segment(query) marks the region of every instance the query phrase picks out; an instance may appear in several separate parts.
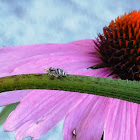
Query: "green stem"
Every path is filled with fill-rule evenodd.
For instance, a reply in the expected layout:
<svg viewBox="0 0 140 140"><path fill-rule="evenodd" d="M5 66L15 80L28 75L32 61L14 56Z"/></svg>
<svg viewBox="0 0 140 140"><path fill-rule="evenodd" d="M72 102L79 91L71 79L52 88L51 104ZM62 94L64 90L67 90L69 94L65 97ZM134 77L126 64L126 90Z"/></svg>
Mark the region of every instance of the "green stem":
<svg viewBox="0 0 140 140"><path fill-rule="evenodd" d="M56 90L71 91L76 92L85 93L103 96L109 97L116 98L137 103L140 103L140 82L124 80L120 80L107 78L103 78L86 76L76 75L69 75L65 77L61 78L57 78L46 74L26 74L22 75L17 75L4 77L0 78L0 92L12 91L13 90L33 89L47 89Z"/></svg>

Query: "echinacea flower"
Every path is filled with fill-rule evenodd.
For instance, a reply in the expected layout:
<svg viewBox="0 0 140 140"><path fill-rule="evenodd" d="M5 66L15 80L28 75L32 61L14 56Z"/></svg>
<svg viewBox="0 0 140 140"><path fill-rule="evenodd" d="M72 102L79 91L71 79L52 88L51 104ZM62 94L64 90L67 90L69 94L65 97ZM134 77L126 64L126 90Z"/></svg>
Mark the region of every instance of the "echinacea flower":
<svg viewBox="0 0 140 140"><path fill-rule="evenodd" d="M140 108L139 104L112 98L77 93L64 91L50 90L24 90L22 91L14 91L2 93L0 95L0 106L11 104L16 102L20 102L16 109L10 114L4 125L4 130L14 132L17 140L21 140L26 137L30 136L34 139L38 139L45 134L51 129L60 121L65 118L63 129L63 140L70 140L74 139L81 140L100 140L104 132L104 140L140 140ZM117 78L133 80L140 80L140 37L140 32L139 28L140 24L140 12L134 11L111 22L109 26L104 28L104 35L99 34L97 40L86 39L65 44L55 44L33 45L14 47L7 47L0 49L0 71L0 77L10 75L32 73L45 73L44 68L55 67L64 69L69 74L86 75L91 76L111 78Z"/></svg>

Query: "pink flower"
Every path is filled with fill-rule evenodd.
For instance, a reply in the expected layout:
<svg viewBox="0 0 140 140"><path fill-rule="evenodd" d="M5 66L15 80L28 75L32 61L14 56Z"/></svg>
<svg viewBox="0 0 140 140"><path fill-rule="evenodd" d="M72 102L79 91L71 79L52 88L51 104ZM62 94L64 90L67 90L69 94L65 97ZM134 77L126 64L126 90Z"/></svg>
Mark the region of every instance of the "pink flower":
<svg viewBox="0 0 140 140"><path fill-rule="evenodd" d="M51 129L60 121L65 118L63 129L63 139L66 140L78 139L79 140L100 140L104 132L104 140L135 140L140 139L140 108L138 104L133 103L116 99L98 96L76 93L72 92L48 90L24 90L22 91L14 91L2 93L0 95L0 106L6 105L20 101L20 103L17 107L9 116L4 125L4 130L7 131L15 132L16 140L20 140L30 135L33 139L37 139L45 134ZM109 76L112 72L112 68L107 68L91 69L87 70L85 69L102 63L102 60L96 55L97 51L94 44L93 40L88 39L86 40L77 41L66 44L53 44L35 45L31 45L15 47L7 47L0 49L0 77L10 75L32 73L45 73L44 68L52 67L64 69L69 74L86 75L90 76L107 77L112 78L116 75Z"/></svg>

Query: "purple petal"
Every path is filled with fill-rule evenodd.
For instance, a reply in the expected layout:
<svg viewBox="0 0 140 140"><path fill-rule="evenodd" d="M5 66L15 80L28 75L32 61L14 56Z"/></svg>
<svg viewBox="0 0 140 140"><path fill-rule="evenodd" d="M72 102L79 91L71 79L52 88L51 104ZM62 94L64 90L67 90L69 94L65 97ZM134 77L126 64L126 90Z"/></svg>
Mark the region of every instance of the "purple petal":
<svg viewBox="0 0 140 140"><path fill-rule="evenodd" d="M138 105L136 112L137 112L137 115L135 115L136 113L135 112L133 112L133 115L135 115L136 118L136 122L135 122L136 123L137 140L139 140L140 139L140 105Z"/></svg>
<svg viewBox="0 0 140 140"><path fill-rule="evenodd" d="M104 97L97 96L93 96L89 95L67 116L64 124L63 133L63 139L65 140L69 140L76 139L83 140L87 139L88 140L92 139L96 140L100 140L102 136L104 128L104 122L105 122L108 110L109 103L109 99Z"/></svg>
<svg viewBox="0 0 140 140"><path fill-rule="evenodd" d="M138 105L134 103L131 103L129 102L116 99L112 99L112 101L106 122L105 126L105 130L104 135L105 140L136 140L137 138L136 128L135 124L135 120L137 115L136 112Z"/></svg>
<svg viewBox="0 0 140 140"><path fill-rule="evenodd" d="M107 78L112 72L113 71L109 68L101 68L99 69L92 69L81 71L82 70L78 71L77 71L73 74L80 75L91 76L98 77L102 77Z"/></svg>
<svg viewBox="0 0 140 140"><path fill-rule="evenodd" d="M0 49L0 60L2 60L0 64L1 69L2 68L0 72L6 70L8 65L9 68L14 64L30 57L42 55L46 55L50 53L59 53L64 54L75 53L79 54L82 53L86 53L88 54L96 51L94 43L88 43L83 45L81 44L68 43L66 44L52 44L34 45L30 45L15 47L7 47ZM89 42L87 41L91 42L91 40L86 41Z"/></svg>
<svg viewBox="0 0 140 140"><path fill-rule="evenodd" d="M2 106L14 103L19 102L31 91L29 90L18 90L16 91L12 91L0 93L0 106Z"/></svg>
<svg viewBox="0 0 140 140"><path fill-rule="evenodd" d="M35 138L38 138L45 134L52 128L68 114L74 108L86 97L86 94L80 94L71 92L71 93L63 91L55 91L47 90L49 91L43 90L38 90L34 91L33 91L26 96L17 107L9 116L4 125L4 129L7 131L16 131L16 135L17 139L21 139L27 136L31 136Z"/></svg>
<svg viewBox="0 0 140 140"><path fill-rule="evenodd" d="M59 57L56 53L56 56L54 57L52 56L50 57L46 55L44 56L40 56L29 59L26 61L19 62L19 63L13 66L13 68L9 69L9 73L10 71L13 76L13 74L28 73L45 73L44 68L52 66L53 67L60 67L65 70L69 72L70 70L77 69L77 67L81 66L81 70L91 66L94 64L94 59L91 57L87 56L87 57L83 55L77 57L73 55L71 56L61 56Z"/></svg>

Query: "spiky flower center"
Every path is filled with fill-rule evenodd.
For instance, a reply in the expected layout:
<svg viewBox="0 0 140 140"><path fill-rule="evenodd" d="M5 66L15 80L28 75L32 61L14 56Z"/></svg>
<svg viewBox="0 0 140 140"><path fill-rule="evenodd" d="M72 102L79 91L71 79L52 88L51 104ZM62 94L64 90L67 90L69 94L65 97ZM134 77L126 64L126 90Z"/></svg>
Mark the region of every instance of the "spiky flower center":
<svg viewBox="0 0 140 140"><path fill-rule="evenodd" d="M98 33L97 43L96 41L97 48L100 54L100 56L103 61L107 66L112 67L113 71L113 73L118 75L121 79L138 80L140 80L140 10L139 12L135 11L133 11L127 15L126 12L123 16L119 17L114 21L112 20L109 26L107 27L106 25L103 29L103 35L99 34Z"/></svg>

